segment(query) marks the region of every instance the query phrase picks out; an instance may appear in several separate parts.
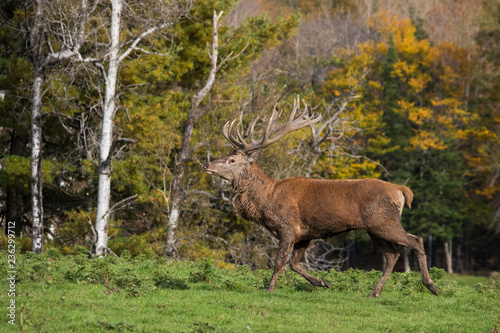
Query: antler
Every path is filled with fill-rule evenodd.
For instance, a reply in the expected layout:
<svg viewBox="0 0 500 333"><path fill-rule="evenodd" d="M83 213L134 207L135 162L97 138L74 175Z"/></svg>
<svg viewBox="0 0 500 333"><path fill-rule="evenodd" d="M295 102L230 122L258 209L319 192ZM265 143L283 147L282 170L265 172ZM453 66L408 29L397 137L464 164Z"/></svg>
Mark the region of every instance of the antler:
<svg viewBox="0 0 500 333"><path fill-rule="evenodd" d="M304 102L304 109L295 119L295 115L300 106L300 101L298 95L285 125L277 123L283 112L277 112L275 107L264 131L262 139L255 139L254 134L254 130L257 122L265 120L257 116L250 124L244 136L248 138L249 142L246 141L242 132L243 127L242 122L242 113L240 116L238 124L236 126L236 135L232 133L236 119L231 122L227 122L223 129L223 136L235 147L245 153L259 150L278 141L286 135L291 132L313 124L317 122L321 119L321 115L313 115L308 112L307 106Z"/></svg>

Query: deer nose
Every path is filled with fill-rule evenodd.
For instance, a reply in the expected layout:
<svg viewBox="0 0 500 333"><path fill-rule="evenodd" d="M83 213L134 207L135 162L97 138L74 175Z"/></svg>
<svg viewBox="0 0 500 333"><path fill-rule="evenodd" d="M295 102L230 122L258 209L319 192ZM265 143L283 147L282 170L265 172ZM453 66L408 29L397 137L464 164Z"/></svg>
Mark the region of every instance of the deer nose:
<svg viewBox="0 0 500 333"><path fill-rule="evenodd" d="M207 169L209 165L207 164L206 163L203 167L204 171L205 170Z"/></svg>

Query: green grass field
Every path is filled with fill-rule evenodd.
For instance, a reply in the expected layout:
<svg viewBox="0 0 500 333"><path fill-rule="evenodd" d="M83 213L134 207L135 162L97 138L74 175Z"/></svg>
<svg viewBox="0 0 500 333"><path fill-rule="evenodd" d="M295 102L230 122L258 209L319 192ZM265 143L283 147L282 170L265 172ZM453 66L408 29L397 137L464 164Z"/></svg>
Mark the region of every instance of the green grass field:
<svg viewBox="0 0 500 333"><path fill-rule="evenodd" d="M6 269L2 269L1 297L2 319L0 331L45 332L319 332L498 332L500 328L500 282L481 277L473 287L462 281L463 277L447 276L442 270L432 269L431 275L442 294L435 297L422 286L418 273L392 273L380 298L371 300L366 297L376 283L381 273L377 271L316 272L315 274L331 281L332 289L311 287L303 278L287 269L282 274L275 291L271 294L264 292L271 275L271 270L250 271L246 266L222 268L209 259L196 262L176 262L169 264L164 258L156 259L149 253L137 258L88 260L84 255L64 257L51 250L44 255L36 256L32 254L18 255L16 282L16 326L8 325L7 308L9 302ZM2 252L0 259L7 266L7 257Z"/></svg>

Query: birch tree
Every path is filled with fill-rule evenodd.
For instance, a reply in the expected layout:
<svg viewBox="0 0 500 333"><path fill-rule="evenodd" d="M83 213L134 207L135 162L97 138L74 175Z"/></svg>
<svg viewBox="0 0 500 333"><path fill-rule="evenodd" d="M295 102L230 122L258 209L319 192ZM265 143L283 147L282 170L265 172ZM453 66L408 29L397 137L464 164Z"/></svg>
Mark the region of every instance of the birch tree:
<svg viewBox="0 0 500 333"><path fill-rule="evenodd" d="M103 53L97 57L80 58L84 62L91 62L100 69L102 77L102 92L101 107L102 119L100 131L99 154L97 166L98 176L97 208L95 222L95 230L96 238L92 247L92 254L99 256L105 256L108 250L108 222L114 206L110 207L113 151L120 144L133 142L134 140L126 138L118 138L114 139L113 134L114 120L117 108L118 100L117 92L118 76L120 65L128 58L137 53L142 54L154 53L150 49L141 47L141 43L149 36L170 27L181 19L190 8L191 1L164 1L128 2L124 0L110 0L110 21L108 29L109 41ZM122 17L135 21L138 31L124 40ZM95 45L99 48L100 40ZM136 195L126 199L134 199Z"/></svg>
<svg viewBox="0 0 500 333"><path fill-rule="evenodd" d="M85 29L88 17L96 7L97 0L92 8L89 8L87 0L81 0L77 2L69 2L61 0L50 1L44 0L26 1L23 6L26 14L26 24L25 29L29 58L33 67L33 79L31 97L31 193L32 215L32 251L38 254L43 251L43 234L44 230L43 219L42 188L43 177L42 170L42 102L44 81L47 74L47 70L62 62L66 62L77 56L82 45L86 38ZM32 16L27 13L33 12Z"/></svg>
<svg viewBox="0 0 500 333"><path fill-rule="evenodd" d="M218 39L219 21L222 15L222 10L218 15L214 10L213 23L213 38L211 48L211 53L209 50L209 55L211 62L211 69L206 83L200 91L193 95L190 108L187 116L187 120L184 126L182 140L182 144L178 159L174 167L172 189L170 194L171 202L170 214L167 223L167 234L165 248L165 256L173 256L176 250L177 231L180 212L180 206L182 199L182 189L181 185L184 175L184 165L188 160L193 148L191 145L191 139L194 128L199 119L203 116L204 112L199 106L201 102L211 89L215 81L216 73L218 69Z"/></svg>
<svg viewBox="0 0 500 333"><path fill-rule="evenodd" d="M245 73L251 63L261 56L264 51L278 45L283 39L287 38L294 32L298 22L298 16L293 16L278 19L276 23L272 23L265 17L253 17L246 20L237 28L231 29L219 23L222 15L222 10L212 16L212 39L208 46L209 48L210 70L202 88L192 95L189 109L186 120L182 128L181 140L181 147L177 155L172 174L173 179L169 198L170 204L170 210L167 222L167 234L164 254L169 257L177 255L177 232L182 209L181 204L185 198L185 188L181 187L188 169L187 165L192 159L192 155L199 147L204 146L206 142L191 143L193 132L199 121L207 112L210 107L201 105L203 100L213 88L216 76L220 68L225 66L221 78L228 79L228 85L241 84L241 74ZM219 100L221 91L217 90L215 101ZM236 80L232 75L238 75ZM216 101L209 106L215 106ZM219 39L223 41L219 45Z"/></svg>

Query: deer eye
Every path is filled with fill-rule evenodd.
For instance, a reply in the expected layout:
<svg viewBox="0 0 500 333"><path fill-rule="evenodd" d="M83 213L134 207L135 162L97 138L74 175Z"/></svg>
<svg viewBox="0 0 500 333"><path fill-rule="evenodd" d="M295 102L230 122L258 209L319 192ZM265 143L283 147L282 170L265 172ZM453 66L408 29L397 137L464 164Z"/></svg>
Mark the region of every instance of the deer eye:
<svg viewBox="0 0 500 333"><path fill-rule="evenodd" d="M234 164L236 162L235 159L231 158L230 160L229 158L229 163L232 164Z"/></svg>

